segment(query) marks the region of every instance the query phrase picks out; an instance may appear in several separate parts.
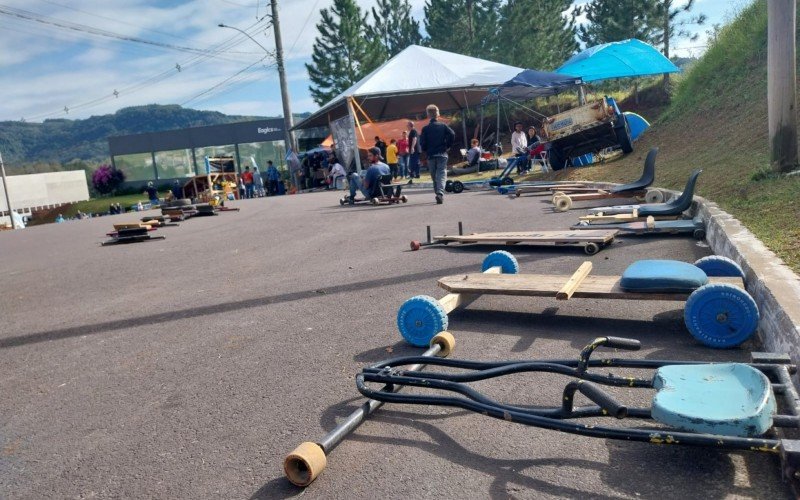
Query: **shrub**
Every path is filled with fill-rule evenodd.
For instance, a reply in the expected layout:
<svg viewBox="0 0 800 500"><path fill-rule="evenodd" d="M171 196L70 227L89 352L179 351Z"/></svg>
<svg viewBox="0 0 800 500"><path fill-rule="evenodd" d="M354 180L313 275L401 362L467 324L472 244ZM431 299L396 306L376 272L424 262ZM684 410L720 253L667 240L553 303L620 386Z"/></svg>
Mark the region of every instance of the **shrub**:
<svg viewBox="0 0 800 500"><path fill-rule="evenodd" d="M103 164L92 173L92 184L96 191L102 194L107 194L115 192L116 190L125 179L124 173L120 170L116 169L109 165Z"/></svg>

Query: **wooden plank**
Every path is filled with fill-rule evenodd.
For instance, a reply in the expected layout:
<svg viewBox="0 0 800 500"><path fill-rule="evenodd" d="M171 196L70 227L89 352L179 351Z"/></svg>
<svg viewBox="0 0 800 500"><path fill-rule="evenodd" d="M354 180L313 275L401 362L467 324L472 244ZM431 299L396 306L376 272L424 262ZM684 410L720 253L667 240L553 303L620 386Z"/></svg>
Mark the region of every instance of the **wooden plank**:
<svg viewBox="0 0 800 500"><path fill-rule="evenodd" d="M479 273L444 277L437 281L440 287L452 293L485 294L542 297L554 297L568 280L570 276L560 275L513 274L487 275ZM619 285L620 276L587 276L573 294L573 298L594 298L644 300L668 300L685 301L690 293L657 293L625 292ZM721 278L711 277L709 283L726 283L743 288L742 278Z"/></svg>
<svg viewBox="0 0 800 500"><path fill-rule="evenodd" d="M521 186L513 190L516 192L527 193L543 191L545 192L550 191L554 191L570 189L589 189L583 184L579 184L548 184L532 186Z"/></svg>
<svg viewBox="0 0 800 500"><path fill-rule="evenodd" d="M507 232L475 233L468 235L444 235L432 237L435 242L455 242L466 243L489 242L495 243L499 242L518 243L522 242L535 243L586 243L590 242L606 244L612 241L619 231L603 229L601 230L559 231L541 231Z"/></svg>
<svg viewBox="0 0 800 500"><path fill-rule="evenodd" d="M114 230L131 229L149 229L152 227L148 224L140 223L121 223L113 224Z"/></svg>
<svg viewBox="0 0 800 500"><path fill-rule="evenodd" d="M557 292L556 297L557 300L568 300L573 295L575 291L585 279L588 275L592 268L592 264L590 261L586 261L581 265L562 288Z"/></svg>
<svg viewBox="0 0 800 500"><path fill-rule="evenodd" d="M620 193L613 193L606 191L598 191L593 193L584 193L568 194L569 198L574 202L579 201L595 200L613 198L633 198L644 195L646 191L632 191Z"/></svg>

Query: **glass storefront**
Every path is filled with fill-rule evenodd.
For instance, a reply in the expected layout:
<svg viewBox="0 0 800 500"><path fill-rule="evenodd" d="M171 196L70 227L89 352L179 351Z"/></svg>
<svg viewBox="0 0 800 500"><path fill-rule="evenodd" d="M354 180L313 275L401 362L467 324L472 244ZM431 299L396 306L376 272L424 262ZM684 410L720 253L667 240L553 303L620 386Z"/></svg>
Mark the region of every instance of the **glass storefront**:
<svg viewBox="0 0 800 500"><path fill-rule="evenodd" d="M155 179L155 172L153 167L152 156L150 153L135 153L137 154L120 155L114 157L114 163L117 169L121 170L125 175L125 181L147 181Z"/></svg>
<svg viewBox="0 0 800 500"><path fill-rule="evenodd" d="M285 151L283 141L272 141L268 142L246 143L239 144L239 149L242 166L249 165L252 167L252 157L255 161L260 171L264 172L267 167L267 161L272 161L279 171L285 170Z"/></svg>
<svg viewBox="0 0 800 500"><path fill-rule="evenodd" d="M191 149L183 149L179 150L155 152L156 164L159 179L167 179L191 177L195 175Z"/></svg>

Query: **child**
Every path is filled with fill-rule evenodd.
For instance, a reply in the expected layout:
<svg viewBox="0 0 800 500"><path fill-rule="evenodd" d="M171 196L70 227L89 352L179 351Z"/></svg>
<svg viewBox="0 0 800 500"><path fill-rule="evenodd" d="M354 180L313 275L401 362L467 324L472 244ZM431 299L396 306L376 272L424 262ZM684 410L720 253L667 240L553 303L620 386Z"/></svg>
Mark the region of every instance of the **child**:
<svg viewBox="0 0 800 500"><path fill-rule="evenodd" d="M389 144L386 148L386 158L393 179L398 179L398 151L397 142L395 139L391 139Z"/></svg>

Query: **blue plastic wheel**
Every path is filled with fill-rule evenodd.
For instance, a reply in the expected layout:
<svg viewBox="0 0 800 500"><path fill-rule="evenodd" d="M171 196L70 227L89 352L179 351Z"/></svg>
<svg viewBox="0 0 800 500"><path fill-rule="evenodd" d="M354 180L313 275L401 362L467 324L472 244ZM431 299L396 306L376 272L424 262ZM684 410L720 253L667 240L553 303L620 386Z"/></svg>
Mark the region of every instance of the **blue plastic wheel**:
<svg viewBox="0 0 800 500"><path fill-rule="evenodd" d="M750 338L757 328L759 319L758 307L752 297L743 289L727 284L709 284L699 288L691 294L685 305L684 316L685 323L691 334L698 340L709 347L720 348L735 347Z"/></svg>
<svg viewBox="0 0 800 500"><path fill-rule="evenodd" d="M502 195L503 194L507 194L511 191L507 188L503 187L498 187L498 193Z"/></svg>
<svg viewBox="0 0 800 500"><path fill-rule="evenodd" d="M704 257L696 261L694 265L704 271L707 276L722 277L744 277L744 273L741 267L733 260L723 256L713 255Z"/></svg>
<svg viewBox="0 0 800 500"><path fill-rule="evenodd" d="M427 347L434 336L448 327L448 319L447 314L437 300L429 296L419 295L406 300L400 308L397 315L397 324L402 337L411 344L418 347Z"/></svg>
<svg viewBox="0 0 800 500"><path fill-rule="evenodd" d="M488 254L483 261L482 266L482 272L492 267L501 266L503 274L517 274L519 271L519 266L515 257L510 252L499 250L498 251L494 251Z"/></svg>

